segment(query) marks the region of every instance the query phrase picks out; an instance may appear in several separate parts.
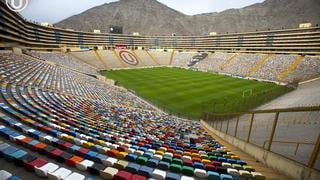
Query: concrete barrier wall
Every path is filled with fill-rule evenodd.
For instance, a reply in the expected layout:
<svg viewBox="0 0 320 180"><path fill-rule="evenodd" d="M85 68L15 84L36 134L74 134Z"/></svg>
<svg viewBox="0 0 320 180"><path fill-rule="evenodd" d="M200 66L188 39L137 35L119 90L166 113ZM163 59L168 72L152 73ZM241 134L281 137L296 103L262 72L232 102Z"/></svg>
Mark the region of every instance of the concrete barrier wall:
<svg viewBox="0 0 320 180"><path fill-rule="evenodd" d="M265 164L269 167L284 174L285 175L297 180L320 180L320 172L314 169L308 167L302 164L275 153L266 150L253 144L249 143L226 134L222 132L216 130L207 123L201 120L201 124L209 131L213 133L227 142L249 154L257 160Z"/></svg>

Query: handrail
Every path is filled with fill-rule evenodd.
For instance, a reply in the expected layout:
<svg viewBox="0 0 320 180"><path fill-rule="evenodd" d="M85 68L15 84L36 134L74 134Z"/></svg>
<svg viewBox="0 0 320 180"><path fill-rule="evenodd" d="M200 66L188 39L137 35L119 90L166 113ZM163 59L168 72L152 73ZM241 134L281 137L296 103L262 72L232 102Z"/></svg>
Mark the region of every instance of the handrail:
<svg viewBox="0 0 320 180"><path fill-rule="evenodd" d="M220 116L229 115L233 116L240 115L256 113L255 114L271 113L282 112L282 113L289 112L295 112L312 111L320 111L320 105L318 106L301 107L285 108L275 109L259 110L255 110L243 112L239 112L223 113L216 113L204 112L204 114Z"/></svg>

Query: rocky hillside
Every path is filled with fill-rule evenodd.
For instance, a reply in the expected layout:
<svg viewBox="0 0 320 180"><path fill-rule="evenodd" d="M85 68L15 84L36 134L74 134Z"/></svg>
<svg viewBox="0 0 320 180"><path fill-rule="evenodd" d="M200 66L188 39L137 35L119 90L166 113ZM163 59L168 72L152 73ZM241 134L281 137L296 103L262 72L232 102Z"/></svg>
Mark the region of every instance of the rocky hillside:
<svg viewBox="0 0 320 180"><path fill-rule="evenodd" d="M218 13L211 13L189 16L172 9L161 3L155 0L119 0L121 1L109 3L95 7L84 12L66 19L56 24L57 27L69 28L86 31L93 31L93 29L99 29L103 32L108 31L110 25L123 26L124 33L129 34L136 32L145 35L168 35L174 32L180 35L204 35L210 32L241 32L270 29L293 28L298 27L298 24L304 22L310 22L315 25L320 23L320 0L266 0L262 3L258 3L241 9L231 9Z"/></svg>

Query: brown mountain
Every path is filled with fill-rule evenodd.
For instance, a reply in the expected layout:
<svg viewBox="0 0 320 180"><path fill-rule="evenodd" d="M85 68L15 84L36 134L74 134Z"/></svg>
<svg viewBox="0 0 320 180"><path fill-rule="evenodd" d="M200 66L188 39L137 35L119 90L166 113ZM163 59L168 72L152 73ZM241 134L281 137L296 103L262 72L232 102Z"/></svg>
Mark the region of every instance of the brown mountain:
<svg viewBox="0 0 320 180"><path fill-rule="evenodd" d="M134 32L138 32L143 35L169 35L174 32L180 35L204 35L210 32L241 32L270 29L293 28L297 28L299 23L310 22L314 25L320 24L320 0L266 0L262 3L258 3L241 9L231 9L218 13L211 13L189 16L172 9L161 3L155 0L121 0L117 2L107 3L103 5L92 8L78 15L73 16L62 21L56 24L56 26L66 28L85 31L92 31L99 28L103 32L108 31L110 25L122 26L125 34L130 34Z"/></svg>

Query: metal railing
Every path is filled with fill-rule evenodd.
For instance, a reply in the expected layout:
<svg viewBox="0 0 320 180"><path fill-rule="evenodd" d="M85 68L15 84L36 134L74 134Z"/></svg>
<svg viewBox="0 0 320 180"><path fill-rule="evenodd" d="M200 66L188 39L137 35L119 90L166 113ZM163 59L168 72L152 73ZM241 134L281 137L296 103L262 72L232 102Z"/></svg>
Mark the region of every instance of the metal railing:
<svg viewBox="0 0 320 180"><path fill-rule="evenodd" d="M258 110L249 112L237 113L203 113L202 118L207 123L214 129L242 140L259 146L264 149L281 155L315 169L320 170L320 159L319 155L320 145L320 106L316 106L314 107L306 107L282 109L262 110Z"/></svg>

